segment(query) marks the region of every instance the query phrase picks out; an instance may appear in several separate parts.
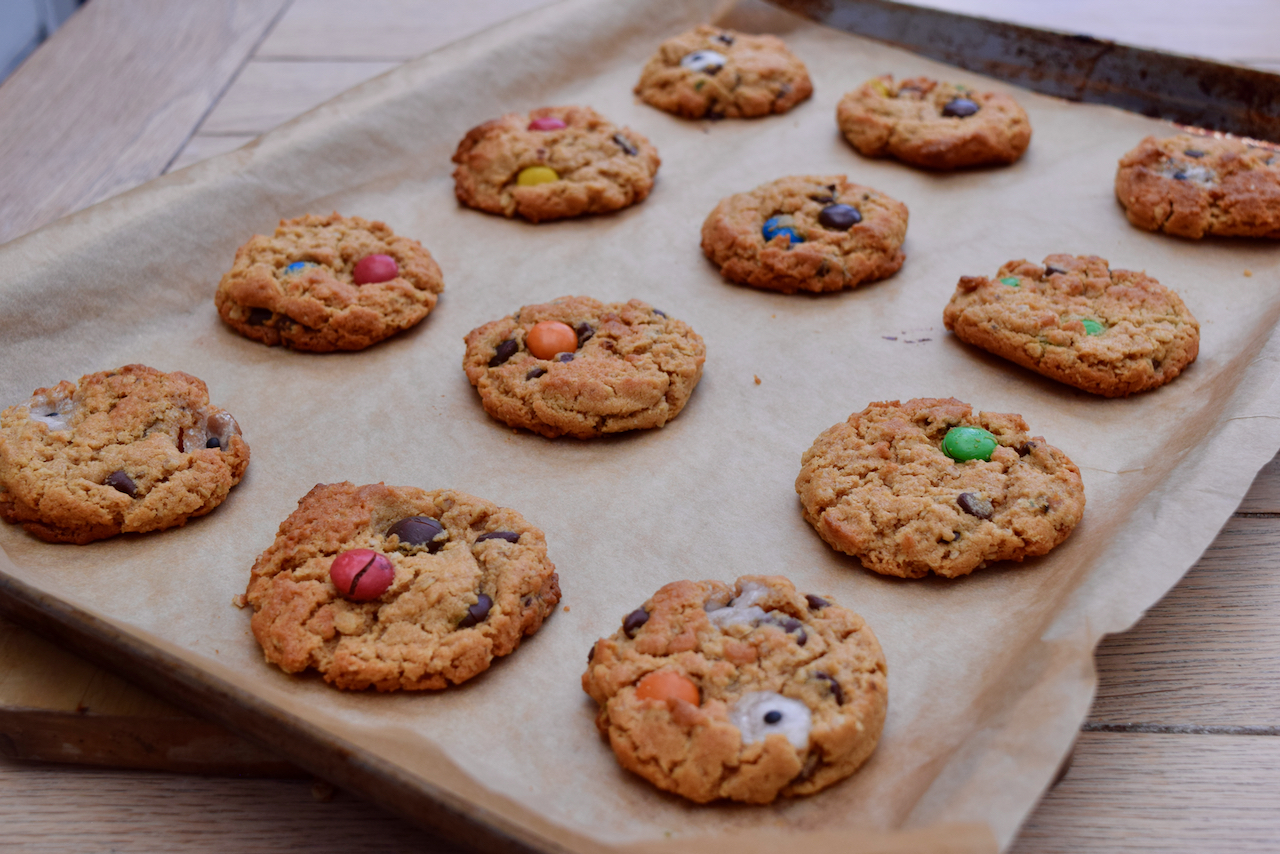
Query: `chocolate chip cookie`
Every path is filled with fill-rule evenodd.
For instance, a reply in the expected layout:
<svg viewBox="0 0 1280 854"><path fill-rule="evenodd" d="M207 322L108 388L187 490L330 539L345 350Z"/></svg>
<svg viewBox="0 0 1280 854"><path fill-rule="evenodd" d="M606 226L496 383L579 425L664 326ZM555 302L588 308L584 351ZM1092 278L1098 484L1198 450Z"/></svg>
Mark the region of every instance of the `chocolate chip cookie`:
<svg viewBox="0 0 1280 854"><path fill-rule="evenodd" d="M584 439L629 430L660 427L680 414L699 380L705 358L704 340L690 326L639 300L606 304L587 297L563 297L549 303L525 306L512 315L483 325L467 334L463 366L469 380L478 390L486 412L504 422L551 438L566 435Z"/></svg>
<svg viewBox="0 0 1280 854"><path fill-rule="evenodd" d="M702 250L727 279L745 285L788 293L799 291L823 292L845 289L890 276L901 267L906 256L902 250L909 214L906 205L876 190L848 181L844 175L785 177L722 199L702 224Z"/></svg>
<svg viewBox="0 0 1280 854"><path fill-rule="evenodd" d="M458 165L453 174L457 199L466 206L508 217L520 216L533 222L612 212L643 201L651 191L660 162L657 150L645 137L630 129L617 126L588 106L543 107L528 113L512 113L470 129L451 158Z"/></svg>
<svg viewBox="0 0 1280 854"><path fill-rule="evenodd" d="M876 402L821 434L804 456L796 485L805 518L831 547L859 558L865 567L886 575L917 579L931 572L947 577L963 576L991 562L1045 554L1064 540L1081 518L1086 500L1079 470L1063 452L1030 434L1020 414L974 413L970 406L953 398Z"/></svg>
<svg viewBox="0 0 1280 854"><path fill-rule="evenodd" d="M1162 140L1149 136L1120 160L1115 183L1115 193L1130 222L1139 228L1195 239L1208 235L1280 238L1280 155L1273 149L1257 147L1238 139L1179 134Z"/></svg>
<svg viewBox="0 0 1280 854"><path fill-rule="evenodd" d="M722 798L766 804L777 797L813 794L851 775L872 754L883 728L887 706L887 671L884 656L872 631L859 616L825 596L799 594L791 582L780 576L745 576L731 586L715 581L669 583L623 620L620 630L592 646L582 687L600 707L595 721L624 767L663 789L702 803Z"/></svg>
<svg viewBox="0 0 1280 854"><path fill-rule="evenodd" d="M883 75L846 94L837 106L837 124L844 137L863 155L874 157L888 156L913 165L939 170L1014 163L1028 147L1032 129L1026 112L1009 96L994 92L979 92L962 85L918 77L895 82L893 75Z"/></svg>
<svg viewBox="0 0 1280 854"><path fill-rule="evenodd" d="M1154 389L1176 378L1198 355L1199 325L1178 295L1143 272L1110 269L1106 260L1095 256L1050 255L1042 265L1018 259L1004 264L993 278L964 276L944 311L944 323L958 338L1058 381L1102 396L1117 397Z"/></svg>
<svg viewBox="0 0 1280 854"><path fill-rule="evenodd" d="M812 95L813 87L804 64L789 51L781 39L770 35L751 35L707 25L703 25L664 42L646 65L634 90L644 101L660 109L687 118L750 118L785 112Z"/></svg>
<svg viewBox="0 0 1280 854"><path fill-rule="evenodd" d="M428 251L415 240L395 235L384 223L334 214L326 216L312 215L281 221L273 236L257 235L238 249L232 268L221 278L214 301L222 320L243 336L262 343L315 352L363 349L419 322L433 309L444 286L440 269Z"/></svg>
<svg viewBox="0 0 1280 854"><path fill-rule="evenodd" d="M544 534L515 511L457 491L339 483L318 485L299 501L297 509L281 524L275 540L255 561L245 599L255 608L250 627L268 660L290 674L313 668L335 687L356 690L373 687L380 691L438 689L465 681L487 669L494 658L512 653L526 636L536 632L561 598L554 564L548 559Z"/></svg>
<svg viewBox="0 0 1280 854"><path fill-rule="evenodd" d="M115 370L85 375L76 384L65 380L50 388L38 388L28 402L12 406L0 413L0 516L45 541L82 544L126 532L149 532L186 524L188 519L208 513L224 501L232 487L243 478L251 453L232 414L210 403L206 383L184 372L165 373L142 365L128 365Z"/></svg>

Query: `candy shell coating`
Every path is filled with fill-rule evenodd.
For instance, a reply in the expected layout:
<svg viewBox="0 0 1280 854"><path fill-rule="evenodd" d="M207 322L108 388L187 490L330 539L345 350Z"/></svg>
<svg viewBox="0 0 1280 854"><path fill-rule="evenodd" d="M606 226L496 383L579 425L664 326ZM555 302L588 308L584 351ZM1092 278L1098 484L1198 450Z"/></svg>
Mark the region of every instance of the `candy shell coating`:
<svg viewBox="0 0 1280 854"><path fill-rule="evenodd" d="M674 707L677 700L682 700L696 706L700 705L700 696L698 688L691 679L679 673L669 670L653 671L640 679L636 686L636 697L642 700L657 700L666 702L669 707Z"/></svg>
<svg viewBox="0 0 1280 854"><path fill-rule="evenodd" d="M528 130L537 131L546 131L563 129L567 127L566 123L562 120L555 117L547 116L533 119L528 126Z"/></svg>
<svg viewBox="0 0 1280 854"><path fill-rule="evenodd" d="M521 170L517 177L517 186L534 186L557 181L561 178L556 171L547 166L532 166Z"/></svg>
<svg viewBox="0 0 1280 854"><path fill-rule="evenodd" d="M360 259L353 268L353 280L356 285L372 284L389 281L399 277L399 268L397 262L390 256L383 254L373 254Z"/></svg>
<svg viewBox="0 0 1280 854"><path fill-rule="evenodd" d="M370 601L378 598L390 587L394 577L394 568L384 555L369 549L354 549L336 556L330 568L330 579L343 597L355 601Z"/></svg>
<svg viewBox="0 0 1280 854"><path fill-rule="evenodd" d="M540 359L552 359L558 354L567 352L571 353L577 349L578 341L577 334L572 327L559 321L546 320L538 322L531 327L526 335L525 343L531 354Z"/></svg>
<svg viewBox="0 0 1280 854"><path fill-rule="evenodd" d="M982 460L989 461L992 454L998 446L998 442L993 434L981 428L963 426L951 427L943 438L942 450L945 455L958 461Z"/></svg>

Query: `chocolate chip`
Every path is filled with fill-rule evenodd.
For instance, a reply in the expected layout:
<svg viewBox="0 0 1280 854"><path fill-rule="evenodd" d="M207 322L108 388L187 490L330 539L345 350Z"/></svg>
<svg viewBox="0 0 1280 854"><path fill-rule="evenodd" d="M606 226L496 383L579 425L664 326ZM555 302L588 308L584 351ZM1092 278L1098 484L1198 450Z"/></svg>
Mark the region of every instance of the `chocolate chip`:
<svg viewBox="0 0 1280 854"><path fill-rule="evenodd" d="M649 619L650 615L644 608L638 608L625 617L623 623L623 630L625 635L629 638L634 638L635 634Z"/></svg>
<svg viewBox="0 0 1280 854"><path fill-rule="evenodd" d="M205 448L210 449L216 448L221 449L221 444L220 440L216 437L210 437L206 442Z"/></svg>
<svg viewBox="0 0 1280 854"><path fill-rule="evenodd" d="M612 137L613 141L629 156L634 156L638 154L638 147L631 141L619 132Z"/></svg>
<svg viewBox="0 0 1280 854"><path fill-rule="evenodd" d="M492 606L492 599L487 595L482 593L478 595L478 602L468 608L467 615L458 623L458 628L468 628L476 625L485 620Z"/></svg>
<svg viewBox="0 0 1280 854"><path fill-rule="evenodd" d="M1204 157L1207 152L1195 149L1185 149L1183 153L1187 156L1198 159Z"/></svg>
<svg viewBox="0 0 1280 854"><path fill-rule="evenodd" d="M268 309L256 307L251 307L249 313L247 320L248 324L252 326L259 326L268 322L273 317L273 312Z"/></svg>
<svg viewBox="0 0 1280 854"><path fill-rule="evenodd" d="M578 346L580 347L593 336L595 331L589 324L584 321L576 326L574 330L576 334L578 342Z"/></svg>
<svg viewBox="0 0 1280 854"><path fill-rule="evenodd" d="M593 644L589 650L587 662L590 664L594 658L594 654L597 644Z"/></svg>
<svg viewBox="0 0 1280 854"><path fill-rule="evenodd" d="M948 117L957 117L961 118L971 116L978 112L980 108L978 104L967 98L957 97L948 102L941 111L943 116Z"/></svg>
<svg viewBox="0 0 1280 854"><path fill-rule="evenodd" d="M668 316L666 313L661 310L654 308L652 310L654 314L664 318Z"/></svg>
<svg viewBox="0 0 1280 854"><path fill-rule="evenodd" d="M1046 265L1045 272L1046 277L1050 275L1057 274L1064 274L1068 271L1050 265Z"/></svg>
<svg viewBox="0 0 1280 854"><path fill-rule="evenodd" d="M556 355L555 359L563 363L573 361L574 357L574 353L565 352Z"/></svg>
<svg viewBox="0 0 1280 854"><path fill-rule="evenodd" d="M517 543L521 535L517 532L505 531L495 531L483 534L478 537L476 542L480 542L495 539L501 539L511 543Z"/></svg>
<svg viewBox="0 0 1280 854"><path fill-rule="evenodd" d="M862 215L857 209L851 206L842 204L835 204L823 208L818 217L819 224L828 229L835 230L847 230L862 220Z"/></svg>
<svg viewBox="0 0 1280 854"><path fill-rule="evenodd" d="M990 519L993 514L993 506L989 500L974 493L964 492L957 497L957 503L961 510L980 519Z"/></svg>
<svg viewBox="0 0 1280 854"><path fill-rule="evenodd" d="M536 366L526 373L526 380L533 380L546 374L546 370L540 366Z"/></svg>
<svg viewBox="0 0 1280 854"><path fill-rule="evenodd" d="M104 484L110 486L132 498L136 496L136 486L133 480L122 470L117 470L111 474L105 479Z"/></svg>
<svg viewBox="0 0 1280 854"><path fill-rule="evenodd" d="M1021 456L1028 456L1035 448L1037 446L1035 442L1032 441L1028 441L1019 447L1017 452Z"/></svg>
<svg viewBox="0 0 1280 854"><path fill-rule="evenodd" d="M519 349L519 345L513 339L508 339L497 345L495 356L489 361L489 367L496 367L508 361Z"/></svg>
<svg viewBox="0 0 1280 854"><path fill-rule="evenodd" d="M766 724L775 724L780 722L783 716L781 712L777 710L771 710L765 713L763 720Z"/></svg>
<svg viewBox="0 0 1280 854"><path fill-rule="evenodd" d="M726 33L721 33L713 37L717 40L726 45L732 45L734 42L734 38Z"/></svg>
<svg viewBox="0 0 1280 854"><path fill-rule="evenodd" d="M811 610L819 610L830 605L831 603L821 597L811 594L806 594L805 598Z"/></svg>
<svg viewBox="0 0 1280 854"><path fill-rule="evenodd" d="M395 536L399 539L400 547L412 549L426 546L428 553L437 553L443 546L448 537L441 537L444 532L443 526L436 520L426 516L415 516L402 519L391 526L386 532L386 536Z"/></svg>
<svg viewBox="0 0 1280 854"><path fill-rule="evenodd" d="M1176 180L1182 181L1187 179L1188 176L1187 173L1179 169L1173 172L1171 177Z"/></svg>
<svg viewBox="0 0 1280 854"><path fill-rule="evenodd" d="M828 674L821 672L817 672L812 675L818 679L823 680L827 685L838 705L843 705L845 701L843 691L836 679Z"/></svg>

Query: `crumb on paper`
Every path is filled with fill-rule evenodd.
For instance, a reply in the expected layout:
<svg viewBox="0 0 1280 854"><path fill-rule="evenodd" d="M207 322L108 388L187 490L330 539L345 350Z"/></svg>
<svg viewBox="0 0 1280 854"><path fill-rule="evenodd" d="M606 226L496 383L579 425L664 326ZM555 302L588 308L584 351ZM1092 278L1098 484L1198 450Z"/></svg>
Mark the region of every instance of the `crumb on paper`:
<svg viewBox="0 0 1280 854"><path fill-rule="evenodd" d="M1245 269L1243 272L1244 277L1252 277L1253 273L1250 269Z"/></svg>
<svg viewBox="0 0 1280 854"><path fill-rule="evenodd" d="M232 604L236 607L242 609L248 604L247 597L245 594L239 594L232 597Z"/></svg>
<svg viewBox="0 0 1280 854"><path fill-rule="evenodd" d="M563 608L564 612L568 613L569 611L570 613L570 606L566 604Z"/></svg>
<svg viewBox="0 0 1280 854"><path fill-rule="evenodd" d="M754 384L759 385L763 382L762 381L761 378L757 375L753 375L754 379Z"/></svg>

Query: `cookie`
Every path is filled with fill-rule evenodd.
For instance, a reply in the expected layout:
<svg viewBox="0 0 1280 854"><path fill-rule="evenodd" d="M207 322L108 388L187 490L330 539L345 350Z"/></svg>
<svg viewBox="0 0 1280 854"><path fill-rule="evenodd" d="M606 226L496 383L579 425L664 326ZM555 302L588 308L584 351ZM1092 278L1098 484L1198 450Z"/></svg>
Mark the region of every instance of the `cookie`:
<svg viewBox="0 0 1280 854"><path fill-rule="evenodd" d="M660 427L677 416L687 402L700 377L705 357L704 341L690 326L638 300L606 304L587 297L563 297L549 303L525 306L512 315L474 329L465 338L464 370L490 415L514 427L521 427L551 438L566 435L585 439L630 430Z"/></svg>
<svg viewBox="0 0 1280 854"><path fill-rule="evenodd" d="M206 383L184 372L165 373L142 365L129 365L35 390L30 401L0 411L0 517L49 542L82 544L127 532L148 532L184 525L188 519L208 513L224 501L230 489L243 478L251 453L232 414L210 403Z"/></svg>
<svg viewBox="0 0 1280 854"><path fill-rule="evenodd" d="M1275 150L1254 146L1241 140L1180 134L1166 139L1146 138L1120 160L1115 183L1116 196L1133 226L1196 240L1206 235L1280 238L1280 155Z"/></svg>
<svg viewBox="0 0 1280 854"><path fill-rule="evenodd" d="M752 35L704 25L663 42L644 68L634 90L647 104L686 118L750 118L785 112L812 95L813 87L804 64L789 51L781 39L770 35Z"/></svg>
<svg viewBox="0 0 1280 854"><path fill-rule="evenodd" d="M380 691L439 689L468 680L488 668L495 657L510 654L549 617L561 595L554 564L547 558L545 535L516 512L459 491L341 483L318 485L299 501L297 509L281 524L274 542L255 561L245 599L255 610L250 625L267 661L292 674L312 668L337 688L357 690L373 687Z"/></svg>
<svg viewBox="0 0 1280 854"><path fill-rule="evenodd" d="M628 128L618 126L587 106L543 107L528 113L512 113L470 129L453 155L456 198L465 206L508 217L520 216L533 222L612 212L643 201L651 191L661 160L655 147L645 137Z"/></svg>
<svg viewBox="0 0 1280 854"><path fill-rule="evenodd" d="M702 250L726 278L740 284L788 293L799 291L823 292L850 288L893 275L902 265L906 256L902 250L909 217L906 205L874 189L849 182L844 175L785 177L721 200L705 220L702 229Z"/></svg>
<svg viewBox="0 0 1280 854"><path fill-rule="evenodd" d="M783 576L743 576L733 586L716 581L678 581L664 586L649 600L623 619L620 630L593 645L582 681L584 691L600 706L595 721L623 767L657 786L700 803L723 798L760 804L779 797L813 794L851 775L873 752L884 725L888 699L886 661L877 640L862 618L825 596L802 594Z"/></svg>
<svg viewBox="0 0 1280 854"><path fill-rule="evenodd" d="M918 579L932 572L945 577L963 576L991 562L1043 555L1065 540L1082 516L1085 498L1079 470L1063 452L1030 434L1020 414L974 413L970 406L953 398L876 402L821 434L804 454L796 485L805 518L833 549L858 557L866 568L887 575Z"/></svg>
<svg viewBox="0 0 1280 854"><path fill-rule="evenodd" d="M1154 389L1176 378L1198 355L1199 325L1178 295L1143 272L1109 269L1107 260L1094 256L1049 255L1042 265L1021 260L1007 262L993 277L963 276L943 315L945 326L962 340L1049 377L1083 390L1112 398Z"/></svg>
<svg viewBox="0 0 1280 854"><path fill-rule="evenodd" d="M843 96L837 107L837 124L842 134L861 154L872 157L889 156L906 163L935 170L949 170L966 167L1010 164L1021 158L1031 139L1031 127L1026 112L1009 96L994 92L978 92L965 86L918 77L895 82L892 75L882 75Z"/></svg>
<svg viewBox="0 0 1280 854"><path fill-rule="evenodd" d="M444 286L440 269L428 251L415 240L395 235L384 223L334 214L326 216L312 215L281 221L273 236L257 235L238 249L231 269L221 278L214 301L221 319L241 335L259 342L313 352L363 349L419 322L433 309Z"/></svg>

